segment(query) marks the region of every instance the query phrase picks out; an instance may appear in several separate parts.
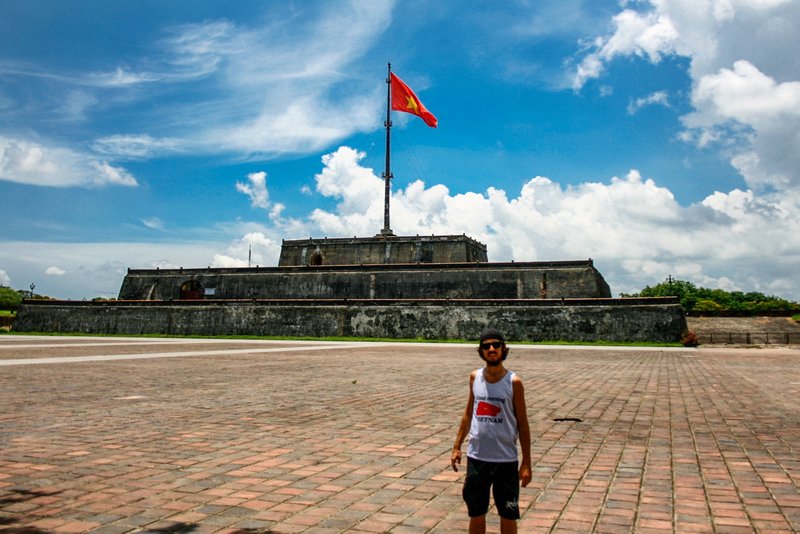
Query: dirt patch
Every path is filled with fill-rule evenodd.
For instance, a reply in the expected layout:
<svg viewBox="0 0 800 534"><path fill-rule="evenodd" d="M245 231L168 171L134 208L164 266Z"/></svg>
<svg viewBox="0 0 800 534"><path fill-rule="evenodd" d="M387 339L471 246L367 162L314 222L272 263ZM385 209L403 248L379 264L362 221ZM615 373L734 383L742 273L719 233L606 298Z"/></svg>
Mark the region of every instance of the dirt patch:
<svg viewBox="0 0 800 534"><path fill-rule="evenodd" d="M800 324L789 317L686 317L689 330L695 332L702 343L767 344L800 344Z"/></svg>
<svg viewBox="0 0 800 534"><path fill-rule="evenodd" d="M710 331L755 332L771 332L775 333L784 332L796 332L800 333L800 324L789 317L687 317L687 321L689 329L698 333Z"/></svg>

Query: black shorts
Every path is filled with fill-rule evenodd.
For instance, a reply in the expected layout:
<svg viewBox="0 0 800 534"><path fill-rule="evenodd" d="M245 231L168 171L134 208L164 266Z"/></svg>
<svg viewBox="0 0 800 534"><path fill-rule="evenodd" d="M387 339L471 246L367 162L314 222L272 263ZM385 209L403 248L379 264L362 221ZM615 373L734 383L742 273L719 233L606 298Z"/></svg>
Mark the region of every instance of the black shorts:
<svg viewBox="0 0 800 534"><path fill-rule="evenodd" d="M467 458L467 472L462 493L470 517L476 517L484 515L488 512L490 486L498 512L503 518L516 520L520 518L518 501L519 495L519 479L518 462L488 462Z"/></svg>

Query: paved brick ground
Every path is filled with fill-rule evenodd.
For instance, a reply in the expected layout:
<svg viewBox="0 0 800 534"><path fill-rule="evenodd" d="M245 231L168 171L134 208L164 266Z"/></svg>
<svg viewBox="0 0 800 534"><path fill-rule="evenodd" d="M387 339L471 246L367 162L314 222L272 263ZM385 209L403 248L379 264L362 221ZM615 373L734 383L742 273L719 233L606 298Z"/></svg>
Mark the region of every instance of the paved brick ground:
<svg viewBox="0 0 800 534"><path fill-rule="evenodd" d="M463 474L449 471L449 452L467 396L467 374L481 363L470 346L96 339L0 336L0 530L11 532L190 532L371 533L464 532L467 522L459 491ZM669 350L514 347L507 363L524 378L533 439L534 478L522 492L520 532L800 532L800 352L796 349L732 349ZM495 514L489 520L490 533L499 531ZM574 417L582 422L553 420Z"/></svg>

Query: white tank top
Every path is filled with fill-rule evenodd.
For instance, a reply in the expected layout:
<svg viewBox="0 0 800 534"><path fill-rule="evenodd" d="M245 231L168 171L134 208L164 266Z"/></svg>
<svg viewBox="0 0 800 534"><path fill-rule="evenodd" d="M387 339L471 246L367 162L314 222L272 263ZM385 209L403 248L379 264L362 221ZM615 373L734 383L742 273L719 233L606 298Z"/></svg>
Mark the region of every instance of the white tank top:
<svg viewBox="0 0 800 534"><path fill-rule="evenodd" d="M518 457L516 444L518 436L517 422L513 402L513 391L512 380L515 374L510 371L497 383L489 383L485 380L482 368L476 374L472 389L474 400L473 411L467 452L467 456L478 460L494 462L506 462L517 461Z"/></svg>

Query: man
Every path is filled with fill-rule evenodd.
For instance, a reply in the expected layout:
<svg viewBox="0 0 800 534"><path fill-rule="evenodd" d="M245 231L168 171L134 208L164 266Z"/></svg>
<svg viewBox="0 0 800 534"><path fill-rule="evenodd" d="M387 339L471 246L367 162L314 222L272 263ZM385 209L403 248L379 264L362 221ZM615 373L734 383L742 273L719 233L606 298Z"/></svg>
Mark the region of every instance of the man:
<svg viewBox="0 0 800 534"><path fill-rule="evenodd" d="M528 422L522 380L514 373L506 369L503 363L509 352L502 334L497 329L488 329L481 333L478 353L485 363L484 367L471 373L469 399L460 424L451 457L451 465L454 471L458 471L462 456L461 447L469 432L470 437L467 453L467 472L462 492L470 518L469 534L481 534L486 532L486 515L488 511L490 486L501 520L501 534L517 533L517 521L520 517L518 501L520 484L525 488L531 479L530 430ZM521 444L522 462L518 464L517 438Z"/></svg>

